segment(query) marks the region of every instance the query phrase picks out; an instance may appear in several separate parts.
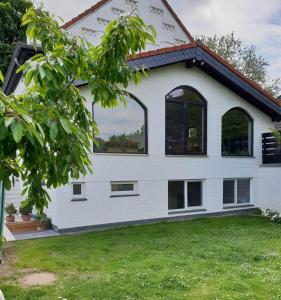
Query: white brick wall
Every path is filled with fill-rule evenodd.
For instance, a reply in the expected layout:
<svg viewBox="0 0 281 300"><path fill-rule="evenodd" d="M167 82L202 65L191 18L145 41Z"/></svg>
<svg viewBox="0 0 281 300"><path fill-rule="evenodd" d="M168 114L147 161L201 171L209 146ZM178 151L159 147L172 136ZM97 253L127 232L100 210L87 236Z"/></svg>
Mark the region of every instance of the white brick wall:
<svg viewBox="0 0 281 300"><path fill-rule="evenodd" d="M71 189L69 185L56 191L58 221L57 225L59 229L138 220L168 217L168 180L183 179L204 179L204 192L203 205L207 212L218 212L223 211L222 200L223 178L252 178L252 196L253 204L259 205L263 198L259 185L267 174L260 172L261 156L261 134L270 130L273 125L270 118L199 70L195 69L186 69L183 63L151 71L150 76L137 86L130 85L129 91L143 102L148 109L149 155L138 156L97 154L92 157L94 168L94 174L80 180L85 180L87 202L71 202ZM165 157L165 95L179 85L189 85L197 89L205 98L208 102L208 157ZM254 158L221 158L221 120L223 113L234 107L242 107L254 118ZM110 198L110 181L133 181L138 180L140 197ZM82 93L88 98L88 106L91 110L91 98L87 87L82 87ZM275 201L274 192L270 200Z"/></svg>

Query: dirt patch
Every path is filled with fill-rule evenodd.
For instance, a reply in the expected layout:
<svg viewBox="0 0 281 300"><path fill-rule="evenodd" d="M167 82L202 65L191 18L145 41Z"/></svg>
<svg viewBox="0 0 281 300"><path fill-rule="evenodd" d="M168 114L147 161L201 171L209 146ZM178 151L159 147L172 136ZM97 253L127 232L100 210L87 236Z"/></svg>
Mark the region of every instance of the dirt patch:
<svg viewBox="0 0 281 300"><path fill-rule="evenodd" d="M41 272L39 273L37 273L27 274L20 278L19 281L20 285L25 288L33 286L46 286L51 285L57 280L57 276L53 273Z"/></svg>
<svg viewBox="0 0 281 300"><path fill-rule="evenodd" d="M15 249L11 243L8 243L4 248L2 259L0 267L0 277L13 275L12 274L14 273L13 265L16 259Z"/></svg>

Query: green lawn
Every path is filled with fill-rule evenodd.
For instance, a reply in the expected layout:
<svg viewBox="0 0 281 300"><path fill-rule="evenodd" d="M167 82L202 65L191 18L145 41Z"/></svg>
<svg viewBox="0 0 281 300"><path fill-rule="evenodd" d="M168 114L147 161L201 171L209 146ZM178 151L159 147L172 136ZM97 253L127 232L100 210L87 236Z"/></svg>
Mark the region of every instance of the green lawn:
<svg viewBox="0 0 281 300"><path fill-rule="evenodd" d="M248 300L252 299L273 300L281 299L281 226L271 224L267 219L260 217L230 217L226 218L203 219L176 223L167 223L97 232L39 240L16 242L15 245L17 257L16 266L17 271L28 268L35 268L40 270L54 272L58 275L59 279L53 286L41 288L23 289L16 284L17 273L12 276L0 279L0 287L4 292L8 300L55 299L62 297L68 300L107 299L181 299L208 299L213 300L230 299Z"/></svg>

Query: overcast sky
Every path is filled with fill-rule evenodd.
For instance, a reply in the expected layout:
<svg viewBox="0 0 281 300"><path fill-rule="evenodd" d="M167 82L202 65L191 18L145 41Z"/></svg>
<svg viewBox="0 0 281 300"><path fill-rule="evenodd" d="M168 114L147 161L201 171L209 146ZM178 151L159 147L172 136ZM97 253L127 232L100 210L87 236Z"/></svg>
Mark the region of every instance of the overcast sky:
<svg viewBox="0 0 281 300"><path fill-rule="evenodd" d="M275 76L281 77L281 0L185 0L169 0L169 2L179 16L182 21L193 35L199 34L204 34L208 35L229 33L233 31L246 43L256 45L258 52L266 58L271 63L271 73ZM38 2L43 2L46 9L60 16L66 21L74 17L97 2L97 0L35 0Z"/></svg>

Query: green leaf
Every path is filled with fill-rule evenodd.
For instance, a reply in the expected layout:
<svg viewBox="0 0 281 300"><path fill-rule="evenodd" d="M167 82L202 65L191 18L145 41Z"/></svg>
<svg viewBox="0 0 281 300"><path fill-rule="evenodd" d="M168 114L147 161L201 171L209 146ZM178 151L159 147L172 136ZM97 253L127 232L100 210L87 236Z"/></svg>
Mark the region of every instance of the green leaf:
<svg viewBox="0 0 281 300"><path fill-rule="evenodd" d="M14 122L15 118L13 117L6 117L5 120L5 126L8 127Z"/></svg>
<svg viewBox="0 0 281 300"><path fill-rule="evenodd" d="M1 71L0 69L0 81L3 82L4 82L4 77L2 72Z"/></svg>
<svg viewBox="0 0 281 300"><path fill-rule="evenodd" d="M68 134L72 133L72 131L69 126L69 124L67 120L63 118L60 118L60 122L62 126L66 133L67 132Z"/></svg>
<svg viewBox="0 0 281 300"><path fill-rule="evenodd" d="M56 122L53 122L50 129L50 138L53 142L56 138L58 133L58 127Z"/></svg>
<svg viewBox="0 0 281 300"><path fill-rule="evenodd" d="M24 134L25 130L25 129L21 122L16 122L18 123L13 123L13 125L11 127L13 137L16 143L19 143L21 140Z"/></svg>

